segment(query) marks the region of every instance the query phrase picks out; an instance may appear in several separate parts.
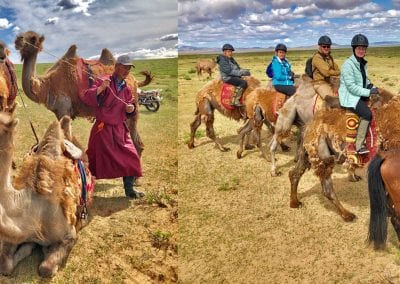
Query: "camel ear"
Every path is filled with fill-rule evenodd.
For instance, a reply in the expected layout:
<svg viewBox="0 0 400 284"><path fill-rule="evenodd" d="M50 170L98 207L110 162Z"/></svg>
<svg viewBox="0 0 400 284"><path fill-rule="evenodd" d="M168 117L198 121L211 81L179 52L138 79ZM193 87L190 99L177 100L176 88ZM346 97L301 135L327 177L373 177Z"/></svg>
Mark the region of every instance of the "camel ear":
<svg viewBox="0 0 400 284"><path fill-rule="evenodd" d="M6 56L8 57L11 53L11 51L7 48L6 47L5 52Z"/></svg>
<svg viewBox="0 0 400 284"><path fill-rule="evenodd" d="M39 38L39 42L42 43L45 39L44 35L43 35Z"/></svg>

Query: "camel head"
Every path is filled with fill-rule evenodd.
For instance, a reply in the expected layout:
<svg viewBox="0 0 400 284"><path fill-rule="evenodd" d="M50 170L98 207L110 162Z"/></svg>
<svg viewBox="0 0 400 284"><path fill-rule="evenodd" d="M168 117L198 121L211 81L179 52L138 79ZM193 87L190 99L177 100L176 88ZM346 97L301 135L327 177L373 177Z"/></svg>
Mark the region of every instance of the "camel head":
<svg viewBox="0 0 400 284"><path fill-rule="evenodd" d="M13 137L15 132L15 128L18 123L18 119L14 118L12 114L4 112L0 112L0 151L8 148L13 145Z"/></svg>
<svg viewBox="0 0 400 284"><path fill-rule="evenodd" d="M15 48L20 51L22 61L31 56L34 54L36 54L42 50L42 44L44 40L45 39L43 35L41 36L37 33L33 31L27 31L29 32L22 33L17 36L15 40Z"/></svg>

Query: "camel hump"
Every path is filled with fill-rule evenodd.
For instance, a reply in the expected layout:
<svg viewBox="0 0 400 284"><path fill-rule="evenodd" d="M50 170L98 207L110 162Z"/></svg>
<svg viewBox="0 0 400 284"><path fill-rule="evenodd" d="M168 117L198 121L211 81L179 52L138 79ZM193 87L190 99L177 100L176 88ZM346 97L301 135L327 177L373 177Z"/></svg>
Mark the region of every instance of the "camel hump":
<svg viewBox="0 0 400 284"><path fill-rule="evenodd" d="M62 155L63 151L62 146L64 142L64 136L60 126L60 123L57 121L55 121L50 124L38 146L36 152L36 154L40 154L54 158L56 158Z"/></svg>
<svg viewBox="0 0 400 284"><path fill-rule="evenodd" d="M112 53L106 48L104 48L101 53L101 55L99 59L100 62L105 65L114 65L115 63L115 59Z"/></svg>
<svg viewBox="0 0 400 284"><path fill-rule="evenodd" d="M64 55L63 57L64 59L68 59L76 57L77 55L76 50L77 52L77 46L74 44L73 46L72 44Z"/></svg>
<svg viewBox="0 0 400 284"><path fill-rule="evenodd" d="M66 115L61 118L60 123L61 128L63 131L65 139L72 141L72 135L71 118L68 116Z"/></svg>

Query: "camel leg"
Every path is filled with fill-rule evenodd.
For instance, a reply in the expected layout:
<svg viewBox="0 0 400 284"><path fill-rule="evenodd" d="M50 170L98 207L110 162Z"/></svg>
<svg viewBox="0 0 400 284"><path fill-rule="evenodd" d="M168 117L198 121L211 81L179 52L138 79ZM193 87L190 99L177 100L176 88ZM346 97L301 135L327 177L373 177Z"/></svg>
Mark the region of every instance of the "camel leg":
<svg viewBox="0 0 400 284"><path fill-rule="evenodd" d="M188 147L189 149L193 149L195 147L194 144L194 140L196 131L201 124L201 115L199 114L198 113L195 117L194 121L190 124L191 132L190 139L188 143Z"/></svg>
<svg viewBox="0 0 400 284"><path fill-rule="evenodd" d="M229 148L222 145L219 138L216 137L215 132L213 127L214 119L214 114L212 111L211 114L207 116L206 121L206 131L207 137L208 137L213 140L217 147L223 152L230 150Z"/></svg>
<svg viewBox="0 0 400 284"><path fill-rule="evenodd" d="M51 245L48 247L44 247L43 250L45 257L39 267L39 275L46 278L54 276L58 269L61 264L65 261L73 247L75 243L75 239L71 237L65 239L61 242Z"/></svg>
<svg viewBox="0 0 400 284"><path fill-rule="evenodd" d="M333 203L339 212L339 213L344 220L344 221L349 222L354 220L356 216L352 213L345 209L337 197L333 187L333 185L331 177L327 178L321 179L321 184L324 195Z"/></svg>
<svg viewBox="0 0 400 284"><path fill-rule="evenodd" d="M136 149L139 156L140 158L144 149L144 143L143 143L139 134L137 130L137 116L133 117L131 117L126 120L126 123L129 130L132 141Z"/></svg>
<svg viewBox="0 0 400 284"><path fill-rule="evenodd" d="M331 175L333 170L334 164L334 159L331 155L328 144L327 144L325 139L321 138L318 145L318 154L320 158L320 162L317 169L316 168L316 173L320 180L323 192L324 195L334 204L342 218L347 222L354 220L356 216L344 208L339 200L336 195L333 185Z"/></svg>
<svg viewBox="0 0 400 284"><path fill-rule="evenodd" d="M349 169L348 170L348 180L351 182L357 182L361 180L362 178L362 177L355 174L355 169L353 168Z"/></svg>
<svg viewBox="0 0 400 284"><path fill-rule="evenodd" d="M239 133L238 132L240 139L239 149L237 152L237 157L239 160L242 156L244 145L244 140L248 140L244 138L248 138L248 134L253 130L252 125L252 119L249 119L244 126L240 128Z"/></svg>
<svg viewBox="0 0 400 284"><path fill-rule="evenodd" d="M21 245L15 245L10 243L2 242L2 249L0 255L0 273L6 275L10 275L19 262L23 259L31 254L33 249L37 245L34 243L25 243Z"/></svg>
<svg viewBox="0 0 400 284"><path fill-rule="evenodd" d="M275 177L276 176L280 176L281 174L281 172L277 171L276 168L276 163L275 154L277 147L278 144L276 139L276 135L274 135L270 143L270 159L269 159L271 162L271 171L270 169L271 176Z"/></svg>
<svg viewBox="0 0 400 284"><path fill-rule="evenodd" d="M293 208L297 208L301 206L303 204L298 200L297 191L299 182L306 169L309 169L311 165L310 165L307 154L304 147L301 147L299 158L295 165L295 166L289 173L289 177L291 185L290 203L290 207Z"/></svg>

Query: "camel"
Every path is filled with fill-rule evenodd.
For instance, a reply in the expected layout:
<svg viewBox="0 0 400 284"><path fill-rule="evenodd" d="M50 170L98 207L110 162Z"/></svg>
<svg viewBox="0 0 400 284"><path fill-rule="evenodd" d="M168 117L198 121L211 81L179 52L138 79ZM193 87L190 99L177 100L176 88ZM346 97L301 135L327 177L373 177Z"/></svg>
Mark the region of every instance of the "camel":
<svg viewBox="0 0 400 284"><path fill-rule="evenodd" d="M59 119L65 115L69 116L73 119L76 117L94 117L93 110L84 104L80 99L80 89L84 86L83 90L90 86L90 82L83 79L89 75L77 71L77 67L83 60L76 54L77 46L72 44L63 57L50 68L47 71L43 76L37 76L35 70L35 66L38 54L43 48L44 37L33 31L28 31L17 36L15 40L15 48L20 51L21 59L23 61L22 78L22 87L26 95L33 101L40 104L44 104L46 108L55 113L56 117ZM115 59L108 49L103 49L99 61L90 61L90 67L87 72L92 72L94 78L107 74L112 74L114 69ZM141 73L146 76L144 81L137 82L131 74L126 80L132 90L136 107L139 108L138 101L137 88L147 85L151 82L152 78L149 72L145 71ZM143 144L136 130L137 122L137 116L127 120L131 136L137 150L140 156L143 149Z"/></svg>
<svg viewBox="0 0 400 284"><path fill-rule="evenodd" d="M321 183L323 194L334 204L342 218L346 221L354 221L355 215L344 208L336 195L333 185L331 176L335 162L344 164L350 172L354 172L357 167L347 155L345 150L346 144L346 117L344 109L329 109L317 112L314 118L306 127L304 134L304 144L299 150L299 158L293 169L289 171L289 176L291 184L290 207L297 208L301 206L301 202L298 199L297 192L298 184L306 169L313 168ZM400 98L386 91L381 91L381 95L371 98L371 104L375 112L375 118L378 132L380 136L379 143L380 150L389 150L398 148L400 145L400 127L398 123L400 108Z"/></svg>
<svg viewBox="0 0 400 284"><path fill-rule="evenodd" d="M4 42L0 41L0 111L5 111L10 108L11 108L13 104L18 91L17 81L14 67L12 63L8 58L10 52Z"/></svg>
<svg viewBox="0 0 400 284"><path fill-rule="evenodd" d="M0 239L1 243L0 256L0 274L10 274L21 259L31 254L33 248L38 244L43 248L44 258L39 267L39 274L43 277L52 277L67 257L73 246L77 236L77 231L87 223L77 216L80 212L81 185L74 167L74 161L64 155L67 145L74 150L73 156L83 154L83 150L65 143L65 137L73 140L69 134L71 121L69 117L63 117L60 122L56 121L50 125L34 152L27 156L12 183L10 174L11 168L11 160L13 155L15 130L19 120L8 113L0 113L0 154L2 162L0 168L0 217Z"/></svg>
<svg viewBox="0 0 400 284"><path fill-rule="evenodd" d="M217 65L216 60L214 57L212 60L204 59L199 59L195 66L197 74L197 76L201 76L202 74L202 72L204 72L208 73L208 78L211 78L213 71Z"/></svg>
<svg viewBox="0 0 400 284"><path fill-rule="evenodd" d="M246 122L247 118L244 107L229 109L225 108L221 103L221 92L223 84L222 80L218 78L210 81L200 89L196 96L196 109L194 121L190 124L191 128L191 135L187 146L191 149L195 148L194 139L197 128L201 125L202 119L206 125L206 133L209 138L213 140L217 147L224 152L230 150L229 148L222 145L222 144L216 136L213 126L214 120L214 110L217 109L222 114L227 117L238 121L242 119ZM246 98L253 90L260 86L260 81L252 76L242 77L247 81L248 85L243 95L243 101L246 105ZM287 146L282 143L282 149L287 149ZM268 127L268 121L265 121ZM251 145L247 145L247 147L251 147Z"/></svg>

